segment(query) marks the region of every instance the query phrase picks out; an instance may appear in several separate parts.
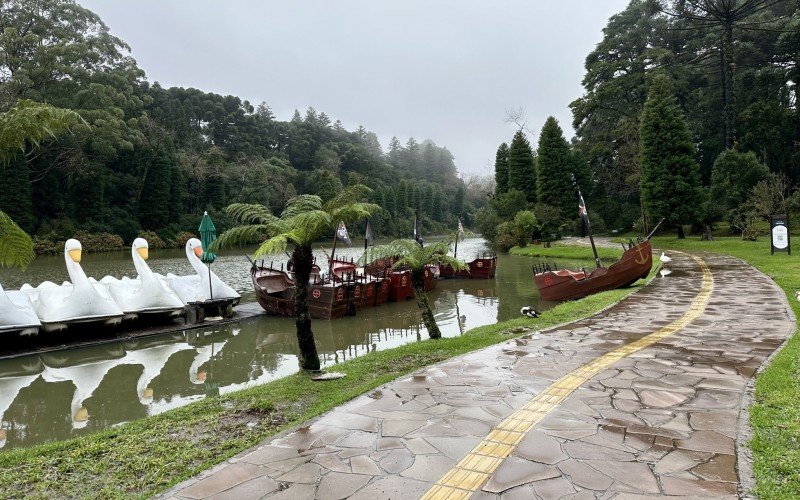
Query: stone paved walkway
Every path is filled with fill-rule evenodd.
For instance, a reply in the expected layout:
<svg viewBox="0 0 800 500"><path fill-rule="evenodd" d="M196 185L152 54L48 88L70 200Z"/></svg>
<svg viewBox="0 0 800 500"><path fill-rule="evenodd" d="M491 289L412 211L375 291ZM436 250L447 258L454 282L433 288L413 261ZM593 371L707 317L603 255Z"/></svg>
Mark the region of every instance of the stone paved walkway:
<svg viewBox="0 0 800 500"><path fill-rule="evenodd" d="M450 360L391 383L353 401L296 430L269 441L175 487L163 496L181 498L394 499L417 498L513 498L630 499L667 495L716 498L737 497L740 482L737 456L741 406L748 382L762 363L795 329L782 291L767 277L735 258L708 255L700 259L671 252L673 272L603 313L565 327L517 339Z"/></svg>

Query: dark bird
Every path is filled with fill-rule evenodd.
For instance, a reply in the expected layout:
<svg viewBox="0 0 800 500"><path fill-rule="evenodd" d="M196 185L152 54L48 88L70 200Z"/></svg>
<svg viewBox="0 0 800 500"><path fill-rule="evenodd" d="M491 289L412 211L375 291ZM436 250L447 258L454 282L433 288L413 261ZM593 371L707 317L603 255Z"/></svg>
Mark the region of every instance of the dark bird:
<svg viewBox="0 0 800 500"><path fill-rule="evenodd" d="M530 306L526 306L521 308L520 313L525 316L532 318L536 318L540 316L539 315L538 312L533 309L534 308Z"/></svg>

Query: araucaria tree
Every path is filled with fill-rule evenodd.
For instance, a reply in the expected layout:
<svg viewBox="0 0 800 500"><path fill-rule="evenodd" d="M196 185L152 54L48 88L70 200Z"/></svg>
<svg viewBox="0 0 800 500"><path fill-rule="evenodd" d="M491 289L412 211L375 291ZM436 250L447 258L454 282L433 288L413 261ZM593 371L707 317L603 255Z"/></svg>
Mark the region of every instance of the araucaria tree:
<svg viewBox="0 0 800 500"><path fill-rule="evenodd" d="M685 238L682 225L696 222L702 215L705 194L701 184L699 166L695 158L695 150L682 112L676 101L672 84L666 75L657 75L651 85L643 112L640 136L641 140L642 168L641 189L642 201L652 221L664 218L666 225L677 228L679 238Z"/></svg>
<svg viewBox="0 0 800 500"><path fill-rule="evenodd" d="M499 147L496 154L495 168L496 194L504 193L508 191L509 185L508 156L509 152L507 143L503 142Z"/></svg>
<svg viewBox="0 0 800 500"><path fill-rule="evenodd" d="M449 265L458 270L469 268L463 261L448 255L452 242L447 240L424 246L411 239L394 240L391 244L374 247L369 253L370 260L397 258L393 268L398 269L410 269L415 298L421 311L422 319L431 339L441 339L441 333L428 300L424 287L424 280L426 267L442 264Z"/></svg>
<svg viewBox="0 0 800 500"><path fill-rule="evenodd" d="M524 192L529 203L536 203L536 173L533 152L529 142L522 131L520 130L515 133L508 152L508 189L516 189Z"/></svg>
<svg viewBox="0 0 800 500"><path fill-rule="evenodd" d="M259 240L264 241L254 254L254 258L284 252L289 244L293 247L292 255L295 277L295 287L296 332L300 354L299 360L302 369L317 371L320 367L319 357L316 349L308 306L308 286L313 263L312 244L320 238L332 234L339 221L350 221L370 216L381 209L378 205L362 202L372 190L362 185L347 186L336 198L324 203L317 195L302 195L289 199L281 216L276 218L264 205L244 204L233 204L227 207L226 212L242 224L224 232L214 243L215 248L244 244Z"/></svg>
<svg viewBox="0 0 800 500"><path fill-rule="evenodd" d="M576 163L569 146L558 123L555 118L551 116L546 121L542 129L539 139L537 153L537 194L539 202L557 208L564 215L576 213L576 193L572 183L572 176Z"/></svg>

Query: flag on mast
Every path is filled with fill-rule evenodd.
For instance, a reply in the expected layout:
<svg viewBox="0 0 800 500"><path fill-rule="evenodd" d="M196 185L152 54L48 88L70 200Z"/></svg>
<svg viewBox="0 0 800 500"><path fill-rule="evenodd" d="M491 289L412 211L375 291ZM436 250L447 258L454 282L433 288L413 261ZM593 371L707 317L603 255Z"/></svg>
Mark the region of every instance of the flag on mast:
<svg viewBox="0 0 800 500"><path fill-rule="evenodd" d="M373 246L374 244L374 238L369 219L366 220L365 237L365 241L368 246Z"/></svg>
<svg viewBox="0 0 800 500"><path fill-rule="evenodd" d="M353 245L349 237L348 232L345 225L343 221L341 221L337 229L337 239L338 239L348 246Z"/></svg>
<svg viewBox="0 0 800 500"><path fill-rule="evenodd" d="M464 231L464 229L460 220L459 219L458 226L458 233L463 233Z"/></svg>
<svg viewBox="0 0 800 500"><path fill-rule="evenodd" d="M579 202L578 206L579 210L579 215L583 220L588 221L588 215L584 199L579 189Z"/></svg>

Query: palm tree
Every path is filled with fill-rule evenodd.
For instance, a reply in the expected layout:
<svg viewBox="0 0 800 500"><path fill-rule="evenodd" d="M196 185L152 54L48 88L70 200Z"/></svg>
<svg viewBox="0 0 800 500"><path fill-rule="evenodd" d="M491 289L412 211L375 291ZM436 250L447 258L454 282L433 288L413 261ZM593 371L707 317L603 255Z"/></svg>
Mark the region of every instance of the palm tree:
<svg viewBox="0 0 800 500"><path fill-rule="evenodd" d="M312 245L316 240L332 234L340 221L348 222L371 215L381 209L378 205L360 202L372 190L362 185L354 185L346 188L335 198L323 204L320 197L313 195L300 195L288 200L280 217L271 214L268 208L262 205L246 204L232 204L226 208L226 212L239 221L240 225L224 232L212 245L212 251L218 248L249 243L256 241L264 241L254 254L254 259L266 255L284 252L291 243L293 247L292 255L295 277L296 332L300 354L300 366L307 370L319 370L320 363L315 344L308 307L308 285L313 264Z"/></svg>
<svg viewBox="0 0 800 500"><path fill-rule="evenodd" d="M395 269L406 268L411 270L412 285L417 303L421 311L422 319L431 339L441 339L441 334L428 300L424 287L425 266L444 264L452 266L456 271L469 268L463 261L448 255L450 248L451 242L447 240L423 246L414 240L408 239L400 239L386 245L374 247L370 253L370 259L374 260L390 258L398 258L392 267Z"/></svg>

